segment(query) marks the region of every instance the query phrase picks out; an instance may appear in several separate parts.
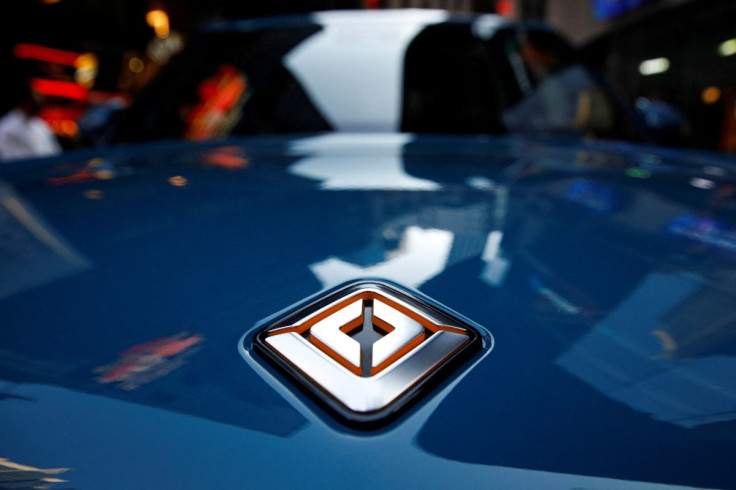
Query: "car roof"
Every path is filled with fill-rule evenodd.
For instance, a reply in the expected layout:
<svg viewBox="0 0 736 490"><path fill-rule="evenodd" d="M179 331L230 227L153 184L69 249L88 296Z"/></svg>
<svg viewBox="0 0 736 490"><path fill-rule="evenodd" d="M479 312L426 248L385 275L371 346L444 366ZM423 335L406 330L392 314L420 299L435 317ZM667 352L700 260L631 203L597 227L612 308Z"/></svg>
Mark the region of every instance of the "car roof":
<svg viewBox="0 0 736 490"><path fill-rule="evenodd" d="M474 22L500 24L510 24L515 22L507 18L494 14L467 14L455 13L439 9L389 9L385 10L341 10L314 12L306 14L296 14L271 16L229 20L219 20L206 23L201 30L207 32L232 32L303 25L308 23L334 26L359 24L368 27L375 27L395 23L419 25L428 25L441 22Z"/></svg>
<svg viewBox="0 0 736 490"><path fill-rule="evenodd" d="M402 100L403 60L409 45L426 26L450 22L459 22L470 27L477 37L487 39L509 21L498 15L468 15L454 14L443 10L423 9L392 9L379 11L353 10L320 12L304 15L283 16L213 23L204 29L207 33L231 33L257 31L262 29L295 27L315 24L323 28L289 53L283 60L285 66L299 79L306 91L333 127L340 131L397 132L401 124Z"/></svg>

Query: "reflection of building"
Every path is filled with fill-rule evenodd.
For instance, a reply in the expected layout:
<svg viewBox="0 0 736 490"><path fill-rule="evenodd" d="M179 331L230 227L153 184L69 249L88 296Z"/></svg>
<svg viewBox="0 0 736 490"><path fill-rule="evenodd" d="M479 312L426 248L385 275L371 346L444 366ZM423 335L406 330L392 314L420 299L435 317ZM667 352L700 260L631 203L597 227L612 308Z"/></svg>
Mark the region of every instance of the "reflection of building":
<svg viewBox="0 0 736 490"><path fill-rule="evenodd" d="M556 360L556 364L569 373L594 387L607 396L639 411L651 414L654 418L687 428L695 427L712 422L736 419L736 351L734 347L736 337L730 328L736 299L729 295L700 283L691 276L650 274L618 307Z"/></svg>
<svg viewBox="0 0 736 490"><path fill-rule="evenodd" d="M656 333L661 337L664 350L674 358L686 360L698 357L724 355L736 355L736 298L725 291L704 285L696 290L662 317L664 328Z"/></svg>

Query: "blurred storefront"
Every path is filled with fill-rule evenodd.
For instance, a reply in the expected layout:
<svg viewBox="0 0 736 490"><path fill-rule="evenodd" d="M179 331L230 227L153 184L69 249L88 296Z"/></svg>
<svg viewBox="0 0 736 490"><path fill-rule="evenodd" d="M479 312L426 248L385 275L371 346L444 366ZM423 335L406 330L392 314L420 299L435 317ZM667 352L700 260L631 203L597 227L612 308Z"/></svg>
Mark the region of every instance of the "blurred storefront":
<svg viewBox="0 0 736 490"><path fill-rule="evenodd" d="M658 143L669 146L690 147L736 154L736 3L732 0L362 0L365 8L440 8L457 12L492 12L516 19L546 22L581 49L586 60L606 75L632 106L636 106L653 128L653 135Z"/></svg>
<svg viewBox="0 0 736 490"><path fill-rule="evenodd" d="M680 132L673 135L666 144L732 153L736 152L736 3L731 0L547 0L543 18L581 48L587 61L601 69L631 103L643 107L659 107L682 118Z"/></svg>
<svg viewBox="0 0 736 490"><path fill-rule="evenodd" d="M659 8L654 4L641 12L636 11L612 23L612 29L588 45L586 52L591 61L596 61L632 101L638 97L652 97L667 101L680 109L687 116L689 129L682 142L685 146L735 153L736 148L736 3L730 0L700 0L687 2L665 2Z"/></svg>
<svg viewBox="0 0 736 490"><path fill-rule="evenodd" d="M650 113L646 117L666 119L663 132L670 135L659 142L670 145L736 153L736 3L732 0L280 0L269 3L214 0L205 4L187 0L31 0L18 5L18 14L7 16L0 34L0 60L10 75L0 78L0 115L11 108L12 77L35 78L35 89L57 90L50 106L43 115L57 135L80 144L78 134L85 132L83 123L108 118L108 113L129 102L184 45L202 21L321 10L359 8L438 8L458 12L494 12L511 18L547 22L582 50L586 59L603 71L629 102ZM98 145L105 137L86 130L88 138ZM38 59L38 53L55 53L54 60ZM92 109L85 122L81 117Z"/></svg>

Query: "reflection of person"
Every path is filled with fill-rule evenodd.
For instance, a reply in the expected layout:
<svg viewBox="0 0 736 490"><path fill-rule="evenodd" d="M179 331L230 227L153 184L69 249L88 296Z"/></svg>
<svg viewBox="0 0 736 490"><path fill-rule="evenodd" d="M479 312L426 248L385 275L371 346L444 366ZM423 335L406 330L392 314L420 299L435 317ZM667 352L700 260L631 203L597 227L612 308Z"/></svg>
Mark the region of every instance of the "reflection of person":
<svg viewBox="0 0 736 490"><path fill-rule="evenodd" d="M40 96L34 93L27 84L23 84L18 87L15 107L0 119L0 161L55 155L61 152L61 147L52 132L43 120L38 117L42 104Z"/></svg>
<svg viewBox="0 0 736 490"><path fill-rule="evenodd" d="M678 108L666 100L661 91L655 90L645 96L637 98L635 102L635 108L643 118L650 133L654 136L657 143L668 146L675 146L682 144L682 140L690 134L690 124L686 115Z"/></svg>

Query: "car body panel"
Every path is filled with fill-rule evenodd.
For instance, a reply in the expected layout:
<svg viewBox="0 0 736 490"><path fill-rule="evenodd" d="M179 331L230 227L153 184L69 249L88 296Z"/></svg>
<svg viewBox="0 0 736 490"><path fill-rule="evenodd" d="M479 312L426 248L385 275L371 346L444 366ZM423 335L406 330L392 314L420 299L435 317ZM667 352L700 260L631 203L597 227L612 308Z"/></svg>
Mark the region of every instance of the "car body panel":
<svg viewBox="0 0 736 490"><path fill-rule="evenodd" d="M734 487L736 394L733 316L736 231L733 158L620 143L505 136L430 137L401 134L331 134L293 137L254 137L207 143L160 143L65 155L51 160L10 164L0 167L2 243L0 378L1 457L36 468L70 468L60 476L76 488L245 488L348 485L352 487L645 488L658 484L703 487ZM385 279L420 292L464 316L494 335L495 348L462 375L441 385L384 430L374 432L346 430L298 393L272 381L275 375L242 358L238 341L262 322L306 298L344 282L368 277Z"/></svg>

